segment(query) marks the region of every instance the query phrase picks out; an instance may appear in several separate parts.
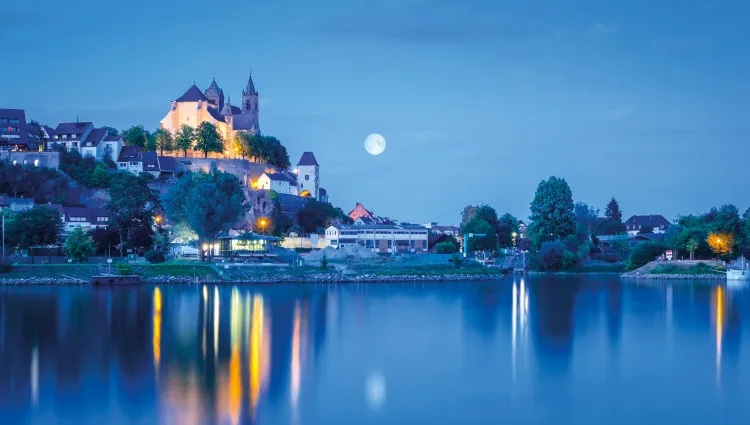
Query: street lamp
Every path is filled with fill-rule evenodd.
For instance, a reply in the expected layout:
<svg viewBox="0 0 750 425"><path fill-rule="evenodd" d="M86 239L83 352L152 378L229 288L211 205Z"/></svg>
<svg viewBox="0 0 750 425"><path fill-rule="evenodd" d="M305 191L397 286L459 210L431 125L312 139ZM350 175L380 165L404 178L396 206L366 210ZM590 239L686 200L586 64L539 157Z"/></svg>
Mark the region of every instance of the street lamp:
<svg viewBox="0 0 750 425"><path fill-rule="evenodd" d="M268 219L264 218L261 218L258 220L258 224L260 228L262 233L265 233L265 229L267 228L268 224Z"/></svg>

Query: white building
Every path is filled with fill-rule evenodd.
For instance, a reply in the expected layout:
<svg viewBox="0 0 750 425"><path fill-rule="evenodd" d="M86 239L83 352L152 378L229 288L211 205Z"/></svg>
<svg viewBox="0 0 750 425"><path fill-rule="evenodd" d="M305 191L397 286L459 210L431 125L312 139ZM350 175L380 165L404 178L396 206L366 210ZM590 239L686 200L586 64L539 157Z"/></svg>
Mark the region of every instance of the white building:
<svg viewBox="0 0 750 425"><path fill-rule="evenodd" d="M143 170L143 163L141 149L137 146L124 146L121 150L117 159L117 166L118 170L128 171L138 176Z"/></svg>
<svg viewBox="0 0 750 425"><path fill-rule="evenodd" d="M63 146L69 151L77 151L83 156L91 156L99 160L103 160L105 156L109 156L113 161L116 161L123 146L123 140L121 136L109 136L107 129L101 128L96 129L91 122L77 122L75 123L61 123L53 130L50 138L47 142L47 149L52 150L55 145Z"/></svg>
<svg viewBox="0 0 750 425"><path fill-rule="evenodd" d="M297 175L297 184L299 192L299 196L309 196L319 200L319 166L313 153L311 152L304 152L299 161L295 170L295 174Z"/></svg>
<svg viewBox="0 0 750 425"><path fill-rule="evenodd" d="M297 195L297 182L295 176L288 173L282 172L278 173L266 172L259 177L257 183L257 188L265 190L273 190L278 193L285 194L290 194Z"/></svg>
<svg viewBox="0 0 750 425"><path fill-rule="evenodd" d="M416 225L373 225L367 224L339 225L330 225L325 231L326 246L337 248L341 246L353 245L357 244L378 253L404 253L428 252L428 231L425 227Z"/></svg>

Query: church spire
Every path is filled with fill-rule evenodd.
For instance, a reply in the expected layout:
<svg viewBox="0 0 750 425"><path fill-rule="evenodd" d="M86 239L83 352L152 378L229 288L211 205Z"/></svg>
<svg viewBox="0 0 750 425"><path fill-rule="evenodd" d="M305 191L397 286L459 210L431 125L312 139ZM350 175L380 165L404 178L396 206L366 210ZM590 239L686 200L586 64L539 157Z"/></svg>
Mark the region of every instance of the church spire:
<svg viewBox="0 0 750 425"><path fill-rule="evenodd" d="M252 74L250 73L247 84L245 90L243 90L243 95L257 95L257 91L255 89L254 84L252 78Z"/></svg>
<svg viewBox="0 0 750 425"><path fill-rule="evenodd" d="M232 114L231 99L229 96L223 108L220 112L222 116L231 116Z"/></svg>

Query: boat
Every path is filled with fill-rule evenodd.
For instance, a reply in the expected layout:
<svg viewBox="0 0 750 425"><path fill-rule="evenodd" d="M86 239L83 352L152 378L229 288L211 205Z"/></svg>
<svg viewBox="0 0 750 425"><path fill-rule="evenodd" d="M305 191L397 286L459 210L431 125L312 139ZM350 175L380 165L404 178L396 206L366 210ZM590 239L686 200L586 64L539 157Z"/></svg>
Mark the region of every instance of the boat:
<svg viewBox="0 0 750 425"><path fill-rule="evenodd" d="M741 257L738 263L739 268L728 268L726 272L727 281L741 282L746 281L750 281L750 266L744 257Z"/></svg>

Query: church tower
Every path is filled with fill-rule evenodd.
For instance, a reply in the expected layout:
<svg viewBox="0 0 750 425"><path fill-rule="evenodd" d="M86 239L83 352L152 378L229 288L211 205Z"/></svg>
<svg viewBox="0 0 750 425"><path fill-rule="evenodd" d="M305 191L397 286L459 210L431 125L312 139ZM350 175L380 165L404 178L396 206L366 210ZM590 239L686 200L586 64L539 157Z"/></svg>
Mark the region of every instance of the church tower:
<svg viewBox="0 0 750 425"><path fill-rule="evenodd" d="M241 109L243 113L251 113L257 116L258 112L258 93L255 89L251 73L246 86L242 93L242 104Z"/></svg>
<svg viewBox="0 0 750 425"><path fill-rule="evenodd" d="M208 102L218 110L221 111L224 105L224 94L222 89L220 89L214 78L209 88L205 91L205 95L208 100Z"/></svg>

